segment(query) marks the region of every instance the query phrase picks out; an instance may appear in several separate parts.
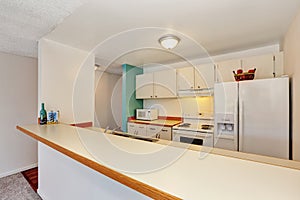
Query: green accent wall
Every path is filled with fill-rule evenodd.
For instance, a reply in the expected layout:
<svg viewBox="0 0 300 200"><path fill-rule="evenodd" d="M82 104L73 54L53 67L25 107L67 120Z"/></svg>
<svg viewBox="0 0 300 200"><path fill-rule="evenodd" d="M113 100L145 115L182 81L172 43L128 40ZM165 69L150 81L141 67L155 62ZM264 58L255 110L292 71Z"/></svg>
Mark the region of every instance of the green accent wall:
<svg viewBox="0 0 300 200"><path fill-rule="evenodd" d="M136 75L143 74L143 69L138 67L133 66L128 64L123 64L122 67L123 72L122 73L122 130L126 132L127 132L127 125L128 117L135 116L135 110L138 108L143 108L143 100L137 100L136 97L136 90L135 92L136 86Z"/></svg>

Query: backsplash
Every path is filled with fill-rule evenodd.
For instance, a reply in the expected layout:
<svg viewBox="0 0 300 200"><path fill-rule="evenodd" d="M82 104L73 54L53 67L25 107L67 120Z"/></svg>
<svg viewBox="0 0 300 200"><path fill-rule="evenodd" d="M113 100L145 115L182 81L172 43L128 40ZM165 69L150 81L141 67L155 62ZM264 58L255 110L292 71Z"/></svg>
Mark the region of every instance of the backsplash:
<svg viewBox="0 0 300 200"><path fill-rule="evenodd" d="M168 99L154 99L144 100L144 108L157 108L159 111L159 116L174 116L178 117L187 116L196 116L200 114L198 113L213 113L213 97L184 97L186 98Z"/></svg>

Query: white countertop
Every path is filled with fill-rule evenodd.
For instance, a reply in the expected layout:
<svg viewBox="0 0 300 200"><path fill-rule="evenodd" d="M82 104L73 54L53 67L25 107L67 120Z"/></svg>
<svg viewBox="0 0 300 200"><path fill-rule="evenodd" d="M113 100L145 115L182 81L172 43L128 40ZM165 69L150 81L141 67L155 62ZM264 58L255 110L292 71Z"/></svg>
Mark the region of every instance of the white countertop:
<svg viewBox="0 0 300 200"><path fill-rule="evenodd" d="M142 141L107 134L103 134L89 129L79 128L59 124L45 126L33 125L19 126L22 128L40 137L56 144L75 153L112 169L136 180L183 199L270 199L274 200L279 199L299 200L300 196L300 170L291 169L277 166L233 158L212 154L207 154L195 151Z"/></svg>

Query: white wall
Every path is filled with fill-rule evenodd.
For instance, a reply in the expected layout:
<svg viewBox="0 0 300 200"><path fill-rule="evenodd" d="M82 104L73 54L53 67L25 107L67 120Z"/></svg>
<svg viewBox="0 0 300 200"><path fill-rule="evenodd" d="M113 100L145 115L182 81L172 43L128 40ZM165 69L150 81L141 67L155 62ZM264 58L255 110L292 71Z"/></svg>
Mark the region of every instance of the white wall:
<svg viewBox="0 0 300 200"><path fill-rule="evenodd" d="M292 105L293 111L292 115L293 119L293 160L300 160L300 126L299 122L300 118L300 104L299 106L300 98L300 53L299 55L300 49L300 11L299 13L292 23L288 31L285 36L284 41L284 49L285 73L292 77L292 101L293 101Z"/></svg>
<svg viewBox="0 0 300 200"><path fill-rule="evenodd" d="M113 74L96 70L95 73L95 126L105 128L108 126L111 129L122 126L122 75Z"/></svg>
<svg viewBox="0 0 300 200"><path fill-rule="evenodd" d="M147 108L155 108L159 109L159 115L162 116L169 116L180 117L189 115L190 116L196 116L200 113L208 113L212 114L213 112L213 97L191 97L187 98L188 97L184 98L170 99L144 100L144 107Z"/></svg>
<svg viewBox="0 0 300 200"><path fill-rule="evenodd" d="M0 102L0 109L1 113L0 118L0 176L1 177L15 173L35 166L37 162L37 143L31 138L16 130L16 125L27 124L33 124L37 123L37 61L36 59L8 54L0 53L0 67L1 71L0 76L0 91L1 95Z"/></svg>
<svg viewBox="0 0 300 200"><path fill-rule="evenodd" d="M44 101L46 110L60 110L60 121L66 123L71 123L94 122L94 64L95 60L94 55L87 52L49 40L43 39L39 41L39 104Z"/></svg>
<svg viewBox="0 0 300 200"><path fill-rule="evenodd" d="M85 199L90 200L99 200L103 199L108 200L124 199L141 200L150 198L118 182L113 180L106 176L84 165L61 153L39 142L39 179L38 194L45 200L81 200Z"/></svg>

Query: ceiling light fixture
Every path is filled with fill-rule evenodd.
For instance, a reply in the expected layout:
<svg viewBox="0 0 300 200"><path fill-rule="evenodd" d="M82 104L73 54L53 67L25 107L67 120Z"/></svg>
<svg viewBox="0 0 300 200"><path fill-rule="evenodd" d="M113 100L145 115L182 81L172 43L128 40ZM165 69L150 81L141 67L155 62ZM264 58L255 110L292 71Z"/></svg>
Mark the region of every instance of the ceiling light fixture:
<svg viewBox="0 0 300 200"><path fill-rule="evenodd" d="M176 37L178 36L170 35L166 35L162 37L158 40L162 47L169 50L175 48L178 44L180 42L180 38Z"/></svg>

